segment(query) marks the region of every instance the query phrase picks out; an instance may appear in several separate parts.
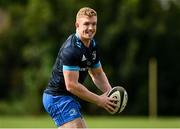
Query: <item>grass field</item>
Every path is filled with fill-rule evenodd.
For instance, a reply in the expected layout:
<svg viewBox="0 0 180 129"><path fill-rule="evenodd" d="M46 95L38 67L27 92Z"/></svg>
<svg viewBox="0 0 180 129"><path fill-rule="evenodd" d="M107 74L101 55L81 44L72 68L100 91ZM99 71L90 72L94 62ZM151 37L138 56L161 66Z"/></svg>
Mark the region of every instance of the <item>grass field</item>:
<svg viewBox="0 0 180 129"><path fill-rule="evenodd" d="M85 116L86 121L89 128L180 128L180 118L165 118L151 119L144 117L113 117L109 116L105 117L101 117ZM16 117L0 116L0 128L56 128L54 125L53 121L51 120L49 116L45 116L31 117L33 116Z"/></svg>

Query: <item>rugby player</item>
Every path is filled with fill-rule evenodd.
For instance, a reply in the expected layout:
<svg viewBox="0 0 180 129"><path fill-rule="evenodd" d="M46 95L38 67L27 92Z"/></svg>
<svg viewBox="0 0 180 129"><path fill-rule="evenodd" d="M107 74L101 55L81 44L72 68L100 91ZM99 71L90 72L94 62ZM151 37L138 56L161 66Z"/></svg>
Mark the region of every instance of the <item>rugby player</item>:
<svg viewBox="0 0 180 129"><path fill-rule="evenodd" d="M78 12L76 16L76 23L75 21L76 32L70 35L60 48L58 53L57 58L53 67L51 76L49 80L48 85L44 91L43 96L43 104L45 109L54 121L58 128L86 128L86 124L80 111L81 106L79 100L80 99L84 100L91 103L95 104L109 111L113 111L114 110L113 106L117 106L112 102L116 99L111 99L106 96L107 92L112 88L109 82L105 73L104 73L98 52L97 46L94 37L96 33L97 23L97 14L95 10L89 7L82 7ZM92 92L86 88L83 84L85 77L89 74L92 79L94 83L103 93L102 95L98 95Z"/></svg>

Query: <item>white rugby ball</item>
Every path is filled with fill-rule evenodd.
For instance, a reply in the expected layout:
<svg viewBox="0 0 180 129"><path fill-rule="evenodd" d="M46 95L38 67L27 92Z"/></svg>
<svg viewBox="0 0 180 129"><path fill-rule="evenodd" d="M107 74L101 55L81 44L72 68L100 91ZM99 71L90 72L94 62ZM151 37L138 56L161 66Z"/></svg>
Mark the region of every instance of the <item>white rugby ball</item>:
<svg viewBox="0 0 180 129"><path fill-rule="evenodd" d="M126 91L123 87L119 86L116 86L110 90L108 94L108 97L112 98L116 98L120 101L114 103L118 106L116 106L114 111L111 111L108 113L113 114L119 113L123 111L127 104L128 99L128 95Z"/></svg>

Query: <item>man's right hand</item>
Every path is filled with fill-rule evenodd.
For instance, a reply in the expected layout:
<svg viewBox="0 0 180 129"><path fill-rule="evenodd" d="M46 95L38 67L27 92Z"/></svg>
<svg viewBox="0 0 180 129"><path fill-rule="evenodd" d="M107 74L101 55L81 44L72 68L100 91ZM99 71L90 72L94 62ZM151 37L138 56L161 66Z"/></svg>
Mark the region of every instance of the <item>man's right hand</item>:
<svg viewBox="0 0 180 129"><path fill-rule="evenodd" d="M99 106L103 108L109 112L113 112L115 110L115 106L116 107L118 106L113 102L115 102L119 101L115 98L109 98L107 95L107 93L105 93L99 96L99 100L97 104Z"/></svg>

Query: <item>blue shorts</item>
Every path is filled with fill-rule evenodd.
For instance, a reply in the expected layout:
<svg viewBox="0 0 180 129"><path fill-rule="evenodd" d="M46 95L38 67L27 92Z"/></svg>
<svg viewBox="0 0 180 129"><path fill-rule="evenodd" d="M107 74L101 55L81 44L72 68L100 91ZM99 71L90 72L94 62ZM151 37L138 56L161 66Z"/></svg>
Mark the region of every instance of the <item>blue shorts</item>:
<svg viewBox="0 0 180 129"><path fill-rule="evenodd" d="M48 94L44 93L43 96L43 104L45 108L45 109L52 118L54 121L57 127L58 127L64 124L77 118L82 117L80 111L80 107L81 107L78 101L77 101L73 98L70 96L60 95L62 96L55 96Z"/></svg>

